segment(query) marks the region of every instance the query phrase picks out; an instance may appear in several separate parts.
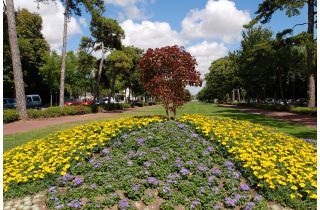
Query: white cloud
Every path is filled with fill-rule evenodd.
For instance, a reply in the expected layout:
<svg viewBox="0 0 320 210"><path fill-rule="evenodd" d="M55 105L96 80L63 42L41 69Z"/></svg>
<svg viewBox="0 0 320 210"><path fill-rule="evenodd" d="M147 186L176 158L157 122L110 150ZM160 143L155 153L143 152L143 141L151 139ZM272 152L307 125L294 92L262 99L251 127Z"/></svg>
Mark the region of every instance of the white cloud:
<svg viewBox="0 0 320 210"><path fill-rule="evenodd" d="M241 33L244 24L247 24L250 20L250 16L249 12L237 9L234 2L227 0L208 0L205 8L200 10L198 9L191 10L187 16L183 19L182 24L182 33L186 38L191 39L207 38L212 39L218 39L227 42L239 41L241 37Z"/></svg>
<svg viewBox="0 0 320 210"><path fill-rule="evenodd" d="M39 4L39 10L37 7L37 3L34 1L18 0L14 0L15 9L19 9L25 8L32 12L39 13L42 18L43 22L42 26L43 26L42 32L44 36L50 45L51 48L60 51L61 46L63 41L63 27L64 17L63 15L64 11L64 7L60 1L51 2L47 4ZM71 17L68 23L68 37L77 34L81 34L81 29L79 24L75 17Z"/></svg>
<svg viewBox="0 0 320 210"><path fill-rule="evenodd" d="M145 10L145 6L144 6L147 1L148 0L105 0L105 3L113 5L121 8L122 11L118 13L120 19L125 19L142 20L147 19L146 11ZM150 2L153 3L153 1Z"/></svg>
<svg viewBox="0 0 320 210"><path fill-rule="evenodd" d="M80 17L79 20L80 24L84 27L87 27L88 25L86 18L82 17Z"/></svg>
<svg viewBox="0 0 320 210"><path fill-rule="evenodd" d="M228 52L228 49L221 43L214 42L210 43L206 42L208 41L203 41L203 42L191 46L186 49L187 51L191 53L191 55L195 57L198 63L197 69L201 74L201 78L204 79L205 74L209 72L209 68L212 62L213 61L218 59L219 58L226 56ZM198 93L205 85L203 82L202 87L188 87L189 91L194 95Z"/></svg>
<svg viewBox="0 0 320 210"><path fill-rule="evenodd" d="M213 43L208 43L207 41L203 41L203 42L191 46L186 49L189 52L195 57L198 63L198 68L197 66L198 72L199 70L201 74L201 78L204 78L204 75L207 73L212 61L216 60L219 58L226 56L228 52L228 49L221 43L211 42Z"/></svg>
<svg viewBox="0 0 320 210"><path fill-rule="evenodd" d="M133 45L144 49L162 47L167 46L178 45L180 46L186 43L179 37L179 34L173 30L167 22L157 22L143 21L140 23L136 23L131 20L127 20L121 23L121 27L124 29L126 36L122 43L125 45Z"/></svg>

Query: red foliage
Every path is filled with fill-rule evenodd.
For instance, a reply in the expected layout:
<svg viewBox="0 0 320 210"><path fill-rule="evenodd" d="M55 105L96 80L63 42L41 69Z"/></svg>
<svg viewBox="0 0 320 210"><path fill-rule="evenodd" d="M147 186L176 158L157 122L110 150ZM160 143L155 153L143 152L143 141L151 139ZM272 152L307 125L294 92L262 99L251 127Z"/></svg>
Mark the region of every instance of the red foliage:
<svg viewBox="0 0 320 210"><path fill-rule="evenodd" d="M157 98L164 106L168 116L171 110L176 115L176 109L186 103L185 98L185 88L187 85L194 86L201 86L202 82L200 78L200 73L195 68L197 64L196 59L182 47L174 46L169 46L167 47L152 49L149 48L140 60L140 68L142 72L142 79L145 84L145 88L149 93Z"/></svg>

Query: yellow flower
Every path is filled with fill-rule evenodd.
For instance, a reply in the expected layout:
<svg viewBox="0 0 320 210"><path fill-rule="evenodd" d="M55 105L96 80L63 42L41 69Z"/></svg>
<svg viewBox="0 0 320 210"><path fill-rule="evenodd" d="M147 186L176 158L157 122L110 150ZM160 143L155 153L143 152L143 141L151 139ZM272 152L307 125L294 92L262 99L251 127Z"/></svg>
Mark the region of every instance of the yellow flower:
<svg viewBox="0 0 320 210"><path fill-rule="evenodd" d="M317 199L317 195L315 194L313 194L309 197L312 199Z"/></svg>
<svg viewBox="0 0 320 210"><path fill-rule="evenodd" d="M294 194L290 194L290 198L293 199L296 197Z"/></svg>
<svg viewBox="0 0 320 210"><path fill-rule="evenodd" d="M298 189L297 187L293 185L291 188L291 189L295 190L299 190Z"/></svg>

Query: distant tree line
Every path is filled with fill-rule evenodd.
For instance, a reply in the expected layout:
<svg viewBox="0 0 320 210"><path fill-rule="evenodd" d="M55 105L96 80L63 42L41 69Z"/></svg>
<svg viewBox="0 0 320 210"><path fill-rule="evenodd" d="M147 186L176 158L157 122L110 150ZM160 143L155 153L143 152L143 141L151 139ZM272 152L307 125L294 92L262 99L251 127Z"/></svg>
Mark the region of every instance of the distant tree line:
<svg viewBox="0 0 320 210"><path fill-rule="evenodd" d="M209 73L205 75L206 86L197 94L198 99L204 101L214 101L214 99L225 100L236 100L263 99L267 98L282 99L285 103L287 99L307 98L309 107L315 107L316 77L316 43L313 30L315 23L314 19L312 18L315 14L314 9L316 5L314 1L283 1L275 2L270 0L266 0L260 4L257 13L257 17L245 27L249 28L243 32L240 49L230 53L226 57L213 61L209 69ZM296 25L274 35L271 30L262 26L253 27L260 21L264 24L270 20L273 13L278 10L286 10L286 15L291 16L300 14L300 9L307 4L308 7L308 22ZM308 24L308 31L292 36L293 28Z"/></svg>

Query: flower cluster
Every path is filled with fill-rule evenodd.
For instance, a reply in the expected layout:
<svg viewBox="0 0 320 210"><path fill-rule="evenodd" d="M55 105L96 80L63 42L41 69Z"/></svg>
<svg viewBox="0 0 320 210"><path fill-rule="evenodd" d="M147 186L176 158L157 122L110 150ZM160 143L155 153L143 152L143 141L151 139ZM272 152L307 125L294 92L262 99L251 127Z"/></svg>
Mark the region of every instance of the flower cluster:
<svg viewBox="0 0 320 210"><path fill-rule="evenodd" d="M199 135L195 135L191 126L171 121L161 123L153 123L139 130L118 137L106 143L105 147L80 164L70 166L70 174L62 176L54 182L54 186L48 191L47 208L54 208L68 209L71 204L82 209L146 209L173 209L179 206L188 209L223 209L227 208L246 209L264 209L267 201L260 195L255 190L235 167L235 163L219 154L217 146ZM101 163L99 167L94 167L97 162ZM61 184L61 180L66 180L66 184Z"/></svg>
<svg viewBox="0 0 320 210"><path fill-rule="evenodd" d="M303 200L307 199L311 200L317 198L316 192L317 188L316 180L317 174L317 150L315 146L301 139L296 138L260 125L251 123L246 121L233 120L228 118L221 118L213 119L209 117L198 115L184 115L178 120L181 122L186 122L194 126L198 132L217 143L221 148L224 151L243 167L243 170L249 171L255 179L258 186L263 188L266 187L272 190L277 189L284 189L291 198L299 198ZM247 186L243 185L241 189L246 190Z"/></svg>
<svg viewBox="0 0 320 210"><path fill-rule="evenodd" d="M43 179L51 174L55 174L66 175L71 163L74 161L82 161L95 150L103 147L107 141L119 135L124 131L129 131L136 128L141 128L151 123L164 121L165 118L158 116L154 116L150 117L136 117L110 121L100 122L96 122L88 124L54 134L42 139L32 141L9 151L4 154L4 162L3 166L4 172L3 177L4 189L5 193L9 188L11 183L24 183L36 180ZM106 149L101 152L108 154L108 150ZM96 163L95 167L99 167L100 163Z"/></svg>

